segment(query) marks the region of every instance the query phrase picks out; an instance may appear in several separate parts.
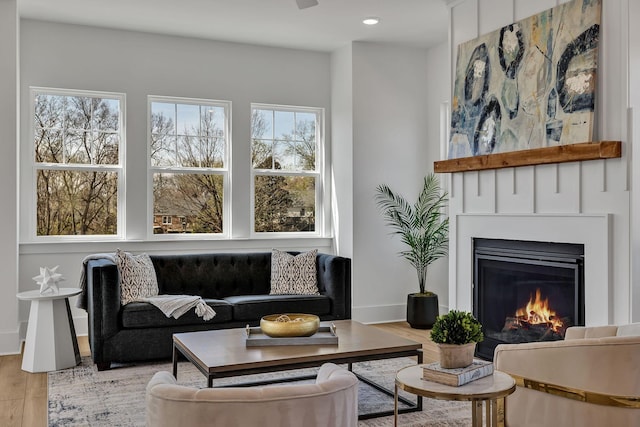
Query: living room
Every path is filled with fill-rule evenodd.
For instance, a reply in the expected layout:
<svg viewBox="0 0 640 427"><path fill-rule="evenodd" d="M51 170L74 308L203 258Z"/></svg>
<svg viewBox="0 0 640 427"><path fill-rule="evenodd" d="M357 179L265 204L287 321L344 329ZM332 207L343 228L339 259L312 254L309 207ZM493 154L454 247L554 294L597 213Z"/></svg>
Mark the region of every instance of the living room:
<svg viewBox="0 0 640 427"><path fill-rule="evenodd" d="M447 94L442 85L432 86L441 92L430 101L427 74L440 77L444 72L439 56L446 55L446 27L441 30L438 50L376 43L353 43L331 52L282 48L223 42L22 19L20 23L20 139L29 138L29 87L82 89L126 93L127 164L136 165L127 170L126 238L118 242L121 249L136 252L166 252L167 240L147 237L147 193L146 160L147 95L232 101L232 141L248 141L251 102L325 108L325 149L332 162L325 162L325 176L331 177L331 188L324 188L332 203L324 205L322 231L308 237L285 239L250 238L249 169L246 159L248 147L234 143L231 163L233 185L239 195L231 196L233 217L230 234L234 238L201 240L169 239L173 252L268 250L275 248L295 250L317 248L322 252L337 253L354 259L354 281L373 284L354 287L354 317L365 322L404 319L406 293L415 291L414 271L406 268L396 254L402 244L390 237L374 203L374 187L383 183L417 193L423 177L440 154L440 107ZM58 242L35 238L27 220L21 220L18 268L15 274L18 291L34 289L39 267L59 265L67 287L78 283L81 260L88 254L115 251L113 241ZM6 353L16 351L19 342L18 333L24 336L29 304L16 301L13 287L6 309L7 325L19 319L20 330L6 326ZM443 310L447 305L446 260L441 260L430 272L433 290L441 296ZM79 334L86 333L86 312L73 308ZM20 212L30 208L31 199L24 190L20 198ZM25 166L19 170L21 184L31 175ZM30 162L30 152L20 150L21 162ZM184 71L184 64L195 64L195 70ZM440 5L439 11L446 16L446 6ZM164 55L181 55L170 61ZM120 58L104 63L103 57ZM51 72L55 63L60 67L56 73ZM101 48L86 49L88 43ZM296 14L313 10L299 11L293 1ZM385 283L402 283L400 288ZM379 265L374 272L368 266Z"/></svg>
<svg viewBox="0 0 640 427"><path fill-rule="evenodd" d="M16 300L15 293L37 288L33 278L41 267L59 265L67 286L75 286L80 276L80 264L86 254L112 251L117 247L133 252L170 252L228 251L317 248L321 251L353 258L353 318L366 324L404 320L407 294L416 290L414 273L397 254L402 244L391 238L374 203L374 188L383 182L410 195L417 194L423 176L433 169L433 162L444 158L443 139L458 44L564 2L560 1L486 0L433 1L444 27L435 43L427 47L356 41L332 50L289 48L104 28L87 18L85 26L19 16L20 0L3 0L0 7L3 60L0 85L2 111L0 137L5 148L0 169L4 198L16 201L0 207L5 223L0 241L0 250L5 260L5 283L0 290L0 354L16 354L25 335L30 305ZM640 99L637 79L640 35L631 23L640 15L640 6L632 0L606 0L603 5L596 116L593 140L623 140L622 158L616 159L443 175L443 182L450 192L451 243L449 260L440 260L429 270L429 288L438 294L441 312L454 308L471 310L468 237L531 238L583 239L583 231L593 230L591 219L599 217L596 244L590 242L586 283L599 282L586 299L588 325L631 323L640 321L640 284L637 263L640 233L631 220L640 205L632 190L640 185L640 170L633 167L631 147L640 124L636 104ZM327 196L332 203L324 205L324 233L313 238L251 239L249 185L248 145L233 143L233 180L240 192L232 200L233 221L229 239L174 241L147 239L147 97L151 95L230 100L233 104L233 141L249 141L250 103L320 107L325 110ZM22 187L29 175L30 152L21 148L30 141L30 86L126 93L127 163L138 165L127 170L126 237L118 241L51 242L29 236L30 188ZM72 309L78 335L87 334L86 312ZM509 236L500 221L512 222Z"/></svg>

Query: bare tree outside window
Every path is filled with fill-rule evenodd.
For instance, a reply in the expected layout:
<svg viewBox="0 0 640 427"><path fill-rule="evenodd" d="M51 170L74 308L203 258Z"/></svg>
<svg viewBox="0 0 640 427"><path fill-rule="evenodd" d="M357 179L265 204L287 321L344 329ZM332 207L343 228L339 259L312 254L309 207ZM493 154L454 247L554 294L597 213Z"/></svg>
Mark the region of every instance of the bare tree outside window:
<svg viewBox="0 0 640 427"><path fill-rule="evenodd" d="M55 91L35 90L34 95L34 157L36 172L36 235L41 236L101 235L113 235L118 233L118 185L121 168L119 154L122 143L122 98L87 94L73 94Z"/></svg>
<svg viewBox="0 0 640 427"><path fill-rule="evenodd" d="M164 98L160 100L153 100L150 105L151 123L150 143L151 165L153 172L153 234L196 233L206 233L219 234L224 232L224 184L227 173L226 164L227 149L228 145L226 131L228 119L228 103L215 102L209 103L195 103L177 102ZM176 219L166 224L162 218L169 216Z"/></svg>
<svg viewBox="0 0 640 427"><path fill-rule="evenodd" d="M122 231L119 226L124 219L124 204L118 189L124 188L124 94L89 91L32 88L33 154L35 198L35 236L118 236ZM228 233L229 197L230 102L166 97L149 97L149 166L153 200L152 224L154 234L211 234L224 235ZM323 186L319 153L322 146L322 109L303 107L285 107L254 104L251 110L251 144L253 215L254 233L318 233L320 192Z"/></svg>
<svg viewBox="0 0 640 427"><path fill-rule="evenodd" d="M315 232L317 216L316 197L320 177L317 167L317 138L320 115L319 111L300 108L284 109L262 106L252 108L251 132L252 144L252 164L254 172L254 232Z"/></svg>

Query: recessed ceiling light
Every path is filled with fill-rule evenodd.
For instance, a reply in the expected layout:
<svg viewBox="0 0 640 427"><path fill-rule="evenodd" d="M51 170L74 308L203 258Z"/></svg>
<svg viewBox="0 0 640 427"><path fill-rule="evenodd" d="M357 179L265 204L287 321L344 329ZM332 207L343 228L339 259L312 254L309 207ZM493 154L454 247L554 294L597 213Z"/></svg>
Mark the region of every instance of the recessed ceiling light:
<svg viewBox="0 0 640 427"><path fill-rule="evenodd" d="M298 6L299 9L303 9L318 5L318 1L316 0L296 0L296 2Z"/></svg>
<svg viewBox="0 0 640 427"><path fill-rule="evenodd" d="M367 25L375 25L379 23L380 22L380 18L376 17L366 17L362 22Z"/></svg>

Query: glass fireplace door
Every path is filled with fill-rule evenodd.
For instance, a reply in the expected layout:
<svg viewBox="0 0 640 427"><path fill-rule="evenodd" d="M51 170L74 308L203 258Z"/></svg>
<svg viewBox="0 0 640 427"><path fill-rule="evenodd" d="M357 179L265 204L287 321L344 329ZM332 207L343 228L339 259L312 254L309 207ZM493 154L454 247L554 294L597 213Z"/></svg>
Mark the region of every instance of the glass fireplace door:
<svg viewBox="0 0 640 427"><path fill-rule="evenodd" d="M540 252L541 247L535 246L535 250L512 247L517 243L511 242L506 249L493 246L487 248L480 244L474 249L474 314L482 324L485 340L477 345L477 356L492 360L495 347L501 343L518 343L539 341L562 340L567 326L584 325L583 270L583 260L580 254L565 254L561 256L555 252ZM532 242L523 242L530 246Z"/></svg>

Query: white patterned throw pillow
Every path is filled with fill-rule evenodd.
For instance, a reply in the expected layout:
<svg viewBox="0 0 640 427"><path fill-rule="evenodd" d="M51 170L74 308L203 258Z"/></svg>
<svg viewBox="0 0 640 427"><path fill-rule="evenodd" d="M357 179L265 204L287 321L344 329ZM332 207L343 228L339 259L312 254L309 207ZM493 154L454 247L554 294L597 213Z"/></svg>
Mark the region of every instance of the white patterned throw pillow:
<svg viewBox="0 0 640 427"><path fill-rule="evenodd" d="M123 305L142 298L158 295L159 291L156 274L150 257L145 253L138 255L133 255L117 248L116 255L116 263L120 277L121 303Z"/></svg>
<svg viewBox="0 0 640 427"><path fill-rule="evenodd" d="M317 280L316 257L318 251L315 249L295 256L273 248L272 253L271 276L271 287L270 294L292 294L319 295Z"/></svg>

